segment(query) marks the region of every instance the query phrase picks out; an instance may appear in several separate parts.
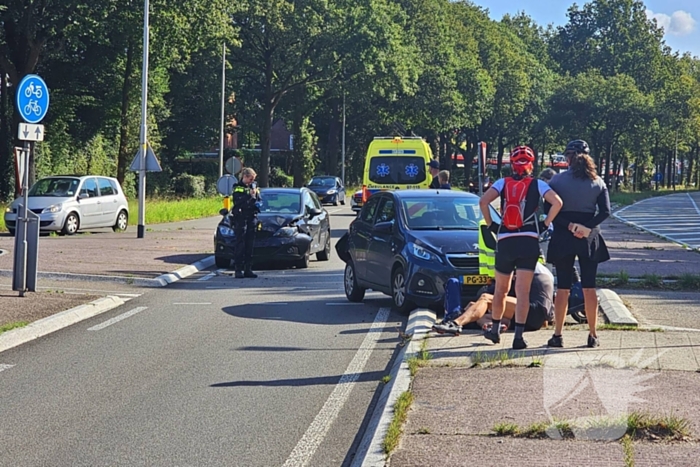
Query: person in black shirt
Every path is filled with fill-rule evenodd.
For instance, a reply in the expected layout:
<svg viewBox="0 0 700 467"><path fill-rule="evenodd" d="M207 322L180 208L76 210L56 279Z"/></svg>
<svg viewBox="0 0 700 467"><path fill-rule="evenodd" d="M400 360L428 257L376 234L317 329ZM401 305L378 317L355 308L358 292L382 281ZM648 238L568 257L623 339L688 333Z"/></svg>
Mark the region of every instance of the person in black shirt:
<svg viewBox="0 0 700 467"><path fill-rule="evenodd" d="M439 162L435 159L432 159L427 165L429 168L430 175L433 177L431 183L429 187L431 189L439 189L440 185L438 175L440 168Z"/></svg>
<svg viewBox="0 0 700 467"><path fill-rule="evenodd" d="M231 211L233 218L233 226L235 238L234 262L236 278L254 278L258 276L252 272L252 259L257 221L259 194L257 189L253 185L256 175L255 171L250 168L244 168L241 172L241 180L234 186L233 195L233 206Z"/></svg>

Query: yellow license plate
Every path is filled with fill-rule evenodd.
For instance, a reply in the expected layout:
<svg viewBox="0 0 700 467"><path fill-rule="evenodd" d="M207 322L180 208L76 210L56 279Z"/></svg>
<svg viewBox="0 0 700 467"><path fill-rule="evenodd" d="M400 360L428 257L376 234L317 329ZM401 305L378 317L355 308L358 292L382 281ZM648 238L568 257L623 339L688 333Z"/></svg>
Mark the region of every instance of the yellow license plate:
<svg viewBox="0 0 700 467"><path fill-rule="evenodd" d="M465 285L485 285L489 284L490 278L486 275L470 275L466 276L462 276L462 283Z"/></svg>

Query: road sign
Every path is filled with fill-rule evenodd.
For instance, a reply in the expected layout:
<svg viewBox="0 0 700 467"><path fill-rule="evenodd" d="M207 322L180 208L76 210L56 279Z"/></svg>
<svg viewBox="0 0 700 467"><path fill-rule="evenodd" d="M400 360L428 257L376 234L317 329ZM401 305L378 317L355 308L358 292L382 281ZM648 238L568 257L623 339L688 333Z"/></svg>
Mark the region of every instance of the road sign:
<svg viewBox="0 0 700 467"><path fill-rule="evenodd" d="M654 181L657 182L662 182L663 180L663 174L661 173L656 173L654 176Z"/></svg>
<svg viewBox="0 0 700 467"><path fill-rule="evenodd" d="M22 80L16 90L16 103L19 114L25 122L33 124L38 123L44 119L49 107L49 90L42 78L36 75L27 75Z"/></svg>
<svg viewBox="0 0 700 467"><path fill-rule="evenodd" d="M150 145L149 144L147 148L146 159L146 171L151 172L161 172L162 169ZM130 170L138 172L140 168L141 150L139 150L136 155L130 167Z"/></svg>
<svg viewBox="0 0 700 467"><path fill-rule="evenodd" d="M20 123L18 129L18 139L24 141L44 141L44 126L34 124Z"/></svg>
<svg viewBox="0 0 700 467"><path fill-rule="evenodd" d="M233 187L238 181L236 177L231 175L223 175L217 182L217 189L220 194L224 196L230 196L233 192Z"/></svg>
<svg viewBox="0 0 700 467"><path fill-rule="evenodd" d="M226 160L225 167L226 171L230 174L238 174L242 169L243 165L240 159L234 156Z"/></svg>

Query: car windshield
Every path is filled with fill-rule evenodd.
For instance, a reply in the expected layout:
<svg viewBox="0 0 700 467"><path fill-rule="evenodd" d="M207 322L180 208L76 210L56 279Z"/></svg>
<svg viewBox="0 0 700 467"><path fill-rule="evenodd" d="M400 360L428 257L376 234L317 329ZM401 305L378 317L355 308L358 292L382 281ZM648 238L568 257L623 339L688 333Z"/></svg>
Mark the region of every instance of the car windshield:
<svg viewBox="0 0 700 467"><path fill-rule="evenodd" d="M47 178L41 179L35 183L29 191L28 196L33 197L68 197L76 195L80 179L64 177L66 178Z"/></svg>
<svg viewBox="0 0 700 467"><path fill-rule="evenodd" d="M422 157L412 156L375 156L370 159L369 178L371 182L379 184L391 185L395 184L408 185L418 184L426 180L426 165L425 161Z"/></svg>
<svg viewBox="0 0 700 467"><path fill-rule="evenodd" d="M482 217L477 198L467 197L459 197L442 196L433 198L402 198L402 206L409 229L414 230L477 230Z"/></svg>
<svg viewBox="0 0 700 467"><path fill-rule="evenodd" d="M335 180L332 178L313 178L309 184L309 186L316 186L331 187L335 186Z"/></svg>
<svg viewBox="0 0 700 467"><path fill-rule="evenodd" d="M260 193L262 204L261 213L296 213L300 212L301 202L301 195L297 193L266 192L264 189Z"/></svg>

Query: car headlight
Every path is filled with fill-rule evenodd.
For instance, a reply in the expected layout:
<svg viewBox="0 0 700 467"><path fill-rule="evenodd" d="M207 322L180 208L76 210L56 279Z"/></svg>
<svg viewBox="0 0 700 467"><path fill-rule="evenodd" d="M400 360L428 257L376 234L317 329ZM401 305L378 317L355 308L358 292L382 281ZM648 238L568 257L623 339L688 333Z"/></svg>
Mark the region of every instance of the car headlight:
<svg viewBox="0 0 700 467"><path fill-rule="evenodd" d="M437 261L442 263L441 258L437 255L420 246L413 243L408 244L409 251L412 255L420 259L428 261Z"/></svg>
<svg viewBox="0 0 700 467"><path fill-rule="evenodd" d="M294 236L297 232L297 228L293 227L282 227L276 232L275 232L273 236L282 237L290 237Z"/></svg>
<svg viewBox="0 0 700 467"><path fill-rule="evenodd" d="M327 192L327 195L332 195L337 193L337 190L333 189Z"/></svg>
<svg viewBox="0 0 700 467"><path fill-rule="evenodd" d="M56 205L52 205L44 209L44 212L48 212L53 213L60 212L62 209L62 204L54 204Z"/></svg>
<svg viewBox="0 0 700 467"><path fill-rule="evenodd" d="M218 231L221 236L229 237L235 235L233 229L227 226L223 225L219 225L218 227Z"/></svg>
<svg viewBox="0 0 700 467"><path fill-rule="evenodd" d="M6 213L11 213L13 211L12 208L8 207L5 210Z"/></svg>

